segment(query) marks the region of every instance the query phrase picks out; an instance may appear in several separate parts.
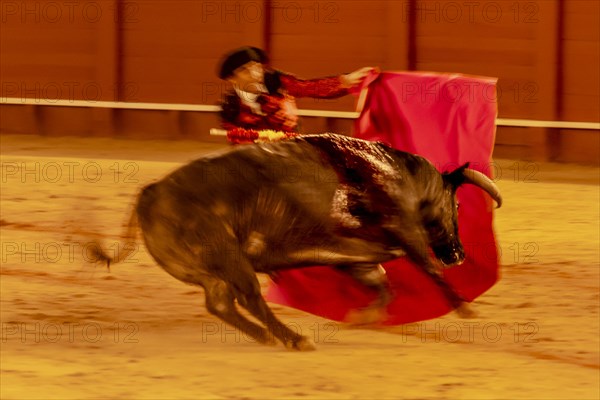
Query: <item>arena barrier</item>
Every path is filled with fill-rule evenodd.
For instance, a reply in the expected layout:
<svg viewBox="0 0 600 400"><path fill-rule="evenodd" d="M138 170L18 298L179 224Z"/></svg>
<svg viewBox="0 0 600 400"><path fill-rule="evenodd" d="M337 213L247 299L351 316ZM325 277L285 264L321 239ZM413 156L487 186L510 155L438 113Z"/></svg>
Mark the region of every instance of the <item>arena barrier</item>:
<svg viewBox="0 0 600 400"><path fill-rule="evenodd" d="M48 106L105 108L122 109L148 110L165 111L184 111L218 113L221 109L218 105L202 105L175 103L160 103L126 102L47 99L17 98L10 98L0 98L0 104L13 105L25 105ZM496 118L496 126L517 127L544 128L590 130L600 130L600 122L555 121L522 119ZM337 118L344 119L357 119L361 113L349 111L336 111L303 109L299 109L297 115L307 117ZM211 135L222 136L226 136L226 131L216 128L210 130Z"/></svg>

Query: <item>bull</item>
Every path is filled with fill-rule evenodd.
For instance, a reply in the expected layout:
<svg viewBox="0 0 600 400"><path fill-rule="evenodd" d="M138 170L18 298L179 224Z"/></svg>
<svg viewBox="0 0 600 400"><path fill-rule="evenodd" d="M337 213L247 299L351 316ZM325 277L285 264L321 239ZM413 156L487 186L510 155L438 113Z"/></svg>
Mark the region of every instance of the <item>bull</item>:
<svg viewBox="0 0 600 400"><path fill-rule="evenodd" d="M180 281L203 287L207 311L262 343L274 344L278 338L289 349L308 350L314 346L309 339L290 329L277 318L262 297L257 273L276 274L278 270L324 265L339 269L378 294L370 309L383 309L392 298L382 263L405 255L425 271L440 287L453 308L459 309L465 302L443 278L443 269L461 263L466 257L458 234L456 188L465 183L477 185L491 196L500 207L502 199L497 186L486 176L469 168L467 164L443 175L425 158L397 150L383 144L332 134L302 136L283 141L241 146L196 160L179 168L161 180L146 186L139 193L124 237L134 241L139 227L148 252L165 271ZM129 255L125 250L112 260L102 249L96 256L109 265L123 260ZM252 322L238 311L235 301L265 326Z"/></svg>

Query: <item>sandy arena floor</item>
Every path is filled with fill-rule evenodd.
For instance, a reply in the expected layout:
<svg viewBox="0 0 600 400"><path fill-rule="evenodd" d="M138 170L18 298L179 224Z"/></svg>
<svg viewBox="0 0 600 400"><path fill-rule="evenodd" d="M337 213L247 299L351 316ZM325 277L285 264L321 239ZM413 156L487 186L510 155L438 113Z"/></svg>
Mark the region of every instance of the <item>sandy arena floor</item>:
<svg viewBox="0 0 600 400"><path fill-rule="evenodd" d="M502 254L502 278L497 285L473 303L479 317L463 321L453 314L434 320L382 330L352 329L294 310L272 306L282 320L314 338L319 350L303 353L285 351L282 346L262 347L217 321L204 310L201 289L185 285L167 275L151 261L143 246L125 263L108 270L87 264L86 244L94 233L118 251L117 240L137 189L186 161L225 145L190 142L130 141L110 139L44 138L32 136L2 136L1 219L1 399L68 399L129 398L133 399L234 398L388 399L395 398L466 399L599 399L599 168L503 161L495 165L506 204L497 212L495 225Z"/></svg>

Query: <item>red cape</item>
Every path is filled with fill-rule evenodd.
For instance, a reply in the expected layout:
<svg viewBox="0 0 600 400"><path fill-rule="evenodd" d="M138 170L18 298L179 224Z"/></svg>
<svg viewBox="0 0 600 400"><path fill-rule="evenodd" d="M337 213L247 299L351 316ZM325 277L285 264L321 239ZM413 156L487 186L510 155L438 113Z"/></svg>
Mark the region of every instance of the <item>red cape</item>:
<svg viewBox="0 0 600 400"><path fill-rule="evenodd" d="M470 167L489 176L492 172L491 157L495 137L496 101L496 79L439 74L386 72L371 74L363 83L359 100L360 116L355 125L355 136L359 138L382 141L398 149L427 157L443 173L469 161ZM464 264L445 271L446 280L467 300L471 301L493 286L498 278L498 253L492 226L494 204L489 196L480 189L471 185L466 185L458 189L459 208L459 233L465 248L466 258ZM338 321L343 321L350 310L367 306L375 297L373 293L349 277L329 267L316 267L282 271L267 292L267 300ZM420 269L404 257L384 264L395 297L387 309L388 317L384 324L394 325L434 318L448 313L451 309L438 287Z"/></svg>

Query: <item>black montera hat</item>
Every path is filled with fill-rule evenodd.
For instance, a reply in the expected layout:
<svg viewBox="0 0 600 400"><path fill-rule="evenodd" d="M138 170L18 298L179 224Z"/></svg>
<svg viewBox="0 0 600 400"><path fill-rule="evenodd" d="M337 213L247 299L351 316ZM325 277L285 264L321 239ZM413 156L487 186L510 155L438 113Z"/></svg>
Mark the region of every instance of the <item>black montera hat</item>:
<svg viewBox="0 0 600 400"><path fill-rule="evenodd" d="M265 52L261 49L256 47L244 46L225 55L221 64L220 69L218 74L221 79L226 79L231 76L236 69L245 64L252 61L259 62L263 64L267 63L268 58Z"/></svg>

